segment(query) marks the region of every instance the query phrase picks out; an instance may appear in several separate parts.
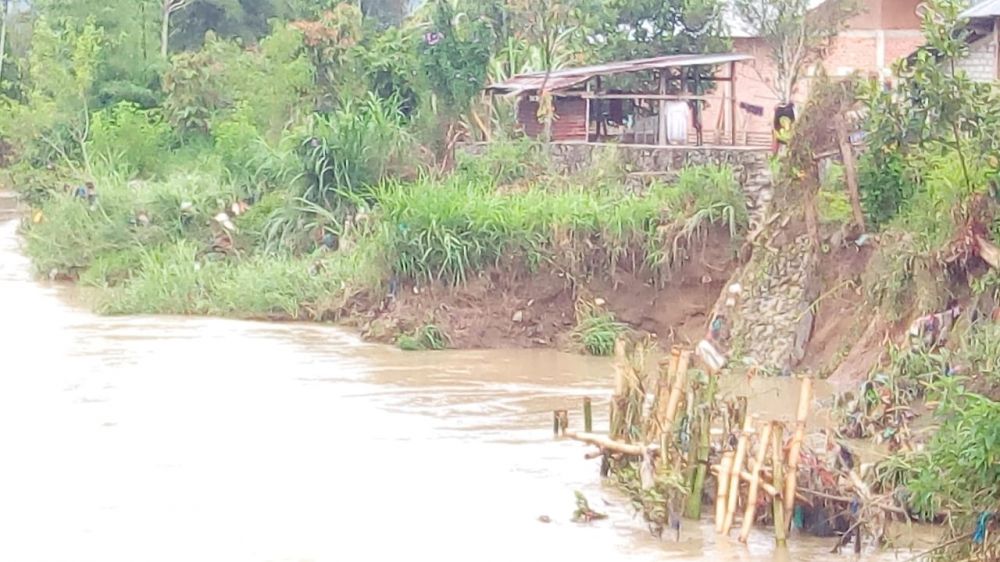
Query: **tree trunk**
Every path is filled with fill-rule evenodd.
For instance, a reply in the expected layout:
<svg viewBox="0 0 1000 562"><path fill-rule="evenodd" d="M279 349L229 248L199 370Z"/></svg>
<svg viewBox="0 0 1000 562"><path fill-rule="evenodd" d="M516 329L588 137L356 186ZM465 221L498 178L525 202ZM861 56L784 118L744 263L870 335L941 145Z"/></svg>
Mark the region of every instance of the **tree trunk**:
<svg viewBox="0 0 1000 562"><path fill-rule="evenodd" d="M9 6L10 0L2 0L2 21L0 24L0 84L2 84L3 72L3 68L5 59L6 47L6 38L8 26L9 12L10 14Z"/></svg>
<svg viewBox="0 0 1000 562"><path fill-rule="evenodd" d="M845 178L855 223L863 234L866 230L865 218L861 204L856 165L853 149L850 143L846 123L843 116L837 114L834 118L838 142L845 171Z"/></svg>
<svg viewBox="0 0 1000 562"><path fill-rule="evenodd" d="M164 0L163 7L161 27L161 39L160 43L161 51L161 58L165 60L167 59L169 38L169 24L171 9L171 0Z"/></svg>
<svg viewBox="0 0 1000 562"><path fill-rule="evenodd" d="M819 182L817 165L813 164L802 182L802 189L806 229L811 243L814 250L820 246L820 234L817 201Z"/></svg>

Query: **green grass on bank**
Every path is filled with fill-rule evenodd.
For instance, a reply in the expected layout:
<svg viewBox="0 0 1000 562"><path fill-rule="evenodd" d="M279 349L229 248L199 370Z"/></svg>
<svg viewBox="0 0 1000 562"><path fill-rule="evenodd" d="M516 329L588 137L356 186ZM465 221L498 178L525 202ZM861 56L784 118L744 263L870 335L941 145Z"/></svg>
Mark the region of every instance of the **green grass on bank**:
<svg viewBox="0 0 1000 562"><path fill-rule="evenodd" d="M94 205L62 192L51 193L41 206L43 222L26 225L27 252L42 275L53 271L78 274L81 283L98 288L99 310L108 313L166 313L317 318L340 307L354 292L382 292L391 276L420 283L436 281L454 285L493 266L514 267L530 272L541 267L559 268L575 275L605 275L620 266L662 277L683 258L686 246L713 224L727 226L735 236L747 226L744 197L728 168L695 167L684 170L675 183L653 185L642 195L608 182L578 182L538 175L510 190L485 179L481 169L468 169L442 179L426 176L412 182L388 181L370 190L360 208L366 211L334 212L312 205L287 191L269 191L243 216L236 218L238 257L205 257L213 239L210 218L239 199L239 190L206 172L191 171L170 174L165 180L129 184L111 175L97 180L98 196ZM337 252L317 247L316 232L337 235L341 246Z"/></svg>

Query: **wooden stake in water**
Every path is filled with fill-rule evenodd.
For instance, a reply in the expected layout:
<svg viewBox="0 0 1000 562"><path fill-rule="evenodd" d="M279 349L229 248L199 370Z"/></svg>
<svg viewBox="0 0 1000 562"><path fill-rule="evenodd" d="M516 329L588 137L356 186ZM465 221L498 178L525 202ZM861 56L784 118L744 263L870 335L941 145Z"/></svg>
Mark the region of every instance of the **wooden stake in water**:
<svg viewBox="0 0 1000 562"><path fill-rule="evenodd" d="M770 444L770 439L772 427L769 423L764 425L760 435L758 447L751 472L751 476L742 525L738 541L746 543L756 517L756 507L758 494L758 490L760 485L760 473L764 463L765 456Z"/></svg>
<svg viewBox="0 0 1000 562"><path fill-rule="evenodd" d="M710 440L711 424L711 415L717 383L717 375L709 374L709 381L704 393L701 397L701 404L695 416L695 423L698 439L693 461L696 465L691 484L691 491L685 509L685 516L691 519L699 519L701 514L703 490L711 446Z"/></svg>
<svg viewBox="0 0 1000 562"><path fill-rule="evenodd" d="M555 436L565 435L568 428L568 414L567 410L554 410L553 415L553 431Z"/></svg>
<svg viewBox="0 0 1000 562"><path fill-rule="evenodd" d="M583 400L584 428L586 433L590 433L593 431L592 426L592 402L590 397L585 397Z"/></svg>
<svg viewBox="0 0 1000 562"><path fill-rule="evenodd" d="M722 533L724 525L728 496L728 489L731 478L731 470L734 458L734 452L728 451L722 455L719 467L716 501L716 513L715 520L717 533Z"/></svg>
<svg viewBox="0 0 1000 562"><path fill-rule="evenodd" d="M745 459L749 435L753 434L753 430L749 415L746 415L743 430L739 438L733 464L730 470L730 480L728 494L729 493L726 513L722 531L723 534L728 534L733 522L739 498L740 480L740 475Z"/></svg>
<svg viewBox="0 0 1000 562"><path fill-rule="evenodd" d="M782 452L783 444L783 426L777 422L773 422L772 439L772 459L773 481L780 486L783 478ZM772 504L776 544L779 548L786 546L786 527L784 515L784 508L780 497L772 497Z"/></svg>
<svg viewBox="0 0 1000 562"><path fill-rule="evenodd" d="M666 462L669 451L669 441L672 436L673 425L681 398L684 393L684 388L687 381L687 373L691 358L691 351L686 349L681 352L677 369L673 381L664 417L662 421L663 425L661 429L660 442L661 461Z"/></svg>
<svg viewBox="0 0 1000 562"><path fill-rule="evenodd" d="M627 362L625 341L620 338L615 342L614 363L614 375L615 391L611 401L609 421L609 436L613 438L619 438L626 434L625 421L625 413L623 408L626 404L626 378L625 371Z"/></svg>
<svg viewBox="0 0 1000 562"><path fill-rule="evenodd" d="M797 483L797 471L801 453L801 445L805 432L805 425L809 410L811 398L811 378L804 377L801 384L795 431L789 449L787 466L789 470L785 476L785 488L783 497L785 514L789 515L793 513ZM792 517L788 516L786 524L790 524Z"/></svg>

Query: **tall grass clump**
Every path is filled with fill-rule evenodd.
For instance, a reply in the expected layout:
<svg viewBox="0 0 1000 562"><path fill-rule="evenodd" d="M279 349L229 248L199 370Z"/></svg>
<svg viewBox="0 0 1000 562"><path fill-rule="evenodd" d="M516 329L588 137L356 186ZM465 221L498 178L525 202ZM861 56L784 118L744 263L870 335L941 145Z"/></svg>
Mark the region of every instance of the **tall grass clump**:
<svg viewBox="0 0 1000 562"><path fill-rule="evenodd" d="M493 185L457 175L441 183L427 177L409 184L385 184L374 191L378 206L380 234L392 259L395 272L403 277L458 284L466 279L470 271L505 265L533 270L544 264L582 275L623 266L638 270L652 253L667 247L667 253L677 254L678 247L711 224L725 224L735 236L747 223L744 198L728 169L708 168L686 171L675 186L658 185L642 196L618 188L581 186L553 190L540 181L513 192L497 191ZM672 267L676 260L654 260L655 267Z"/></svg>
<svg viewBox="0 0 1000 562"><path fill-rule="evenodd" d="M100 312L107 314L203 314L208 312L208 287L210 278L221 273L225 264L214 262L202 264L196 259L200 247L191 241L183 240L176 243L158 246L143 252L138 270L128 283L104 294L97 307Z"/></svg>
<svg viewBox="0 0 1000 562"><path fill-rule="evenodd" d="M138 233L130 224L137 201L136 195L123 186L111 184L99 194L99 201L94 205L69 193L58 191L44 201L40 209L42 220L36 224L26 224L24 231L26 252L32 260L36 270L44 274L54 271L67 274L73 274L85 269L99 256L133 249L158 236L153 232Z"/></svg>
<svg viewBox="0 0 1000 562"><path fill-rule="evenodd" d="M446 333L437 326L433 324L426 324L409 333L398 336L396 343L399 348L405 351L436 350L441 350L446 348L449 343L449 338Z"/></svg>
<svg viewBox="0 0 1000 562"><path fill-rule="evenodd" d="M390 171L405 168L404 158L413 161L412 139L405 127L405 118L397 98L383 99L370 94L359 101L353 100L344 101L339 108L328 115L313 114L306 128L300 132L300 156L302 160L305 186L300 196L313 203L330 209L340 207L344 197L364 193L367 187L378 184L388 176Z"/></svg>
<svg viewBox="0 0 1000 562"><path fill-rule="evenodd" d="M577 324L571 334L572 341L587 353L597 356L608 356L613 355L616 341L628 329L626 325L616 321L614 315L586 299L579 299L576 306Z"/></svg>
<svg viewBox="0 0 1000 562"><path fill-rule="evenodd" d="M144 110L129 102L121 102L93 114L90 127L89 152L92 159L107 167L117 168L128 176L141 176L148 177L156 174L163 170L164 157L175 140L172 129L157 110Z"/></svg>
<svg viewBox="0 0 1000 562"><path fill-rule="evenodd" d="M161 314L211 314L250 318L271 318L319 320L345 307L352 296L360 292L378 293L386 277L376 247L370 243L358 246L355 251L297 256L286 254L257 254L244 259L221 261L206 260L200 256L201 245L186 239L175 243L162 245L130 257L135 260L128 278L106 293L98 303L99 311L110 314L140 313Z"/></svg>

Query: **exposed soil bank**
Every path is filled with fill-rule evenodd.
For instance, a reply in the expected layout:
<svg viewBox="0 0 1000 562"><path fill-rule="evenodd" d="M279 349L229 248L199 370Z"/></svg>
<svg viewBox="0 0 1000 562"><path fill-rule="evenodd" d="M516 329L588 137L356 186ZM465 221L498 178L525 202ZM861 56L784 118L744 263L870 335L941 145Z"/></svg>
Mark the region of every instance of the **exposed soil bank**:
<svg viewBox="0 0 1000 562"><path fill-rule="evenodd" d="M666 346L676 343L691 345L702 337L711 309L736 265L731 239L718 228L701 242L684 265L677 269L663 287L658 287L646 274L620 270L613 279L606 276L575 280L565 273L545 270L531 274L494 271L483 273L458 287L408 285L401 288L397 297L389 302L363 307L357 319L365 338L375 341L391 342L399 335L432 323L449 336L449 347L458 349L548 347L570 350L577 349L570 336L577 324L576 307L579 299L596 302L635 332L650 335Z"/></svg>

